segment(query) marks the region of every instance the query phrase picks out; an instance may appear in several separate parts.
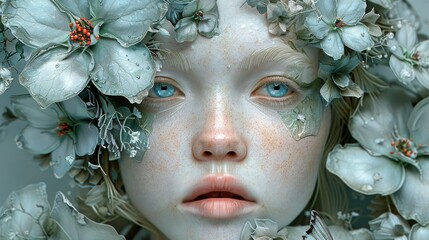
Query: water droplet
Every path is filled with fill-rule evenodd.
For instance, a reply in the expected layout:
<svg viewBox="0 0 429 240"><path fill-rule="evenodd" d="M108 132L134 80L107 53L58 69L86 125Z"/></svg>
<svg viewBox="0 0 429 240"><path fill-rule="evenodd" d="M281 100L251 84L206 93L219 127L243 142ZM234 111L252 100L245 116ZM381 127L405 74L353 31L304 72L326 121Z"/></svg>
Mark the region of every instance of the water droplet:
<svg viewBox="0 0 429 240"><path fill-rule="evenodd" d="M152 68L149 66L147 66L146 69L149 70Z"/></svg>
<svg viewBox="0 0 429 240"><path fill-rule="evenodd" d="M21 141L17 140L16 143L17 147L21 149L23 149L23 143Z"/></svg>
<svg viewBox="0 0 429 240"><path fill-rule="evenodd" d="M139 63L135 63L135 64L137 67L141 65Z"/></svg>
<svg viewBox="0 0 429 240"><path fill-rule="evenodd" d="M412 73L410 71L404 68L404 70L403 68L400 72L400 77L402 80L406 79L408 80L412 80L410 79L412 75Z"/></svg>
<svg viewBox="0 0 429 240"><path fill-rule="evenodd" d="M373 186L366 184L364 185L362 185L361 190L367 192L373 190Z"/></svg>
<svg viewBox="0 0 429 240"><path fill-rule="evenodd" d="M74 165L73 164L75 160L75 157L73 156L68 156L65 158L66 162L70 165Z"/></svg>
<svg viewBox="0 0 429 240"><path fill-rule="evenodd" d="M306 120L305 116L302 114L298 114L297 116L297 120L303 122L307 121Z"/></svg>
<svg viewBox="0 0 429 240"><path fill-rule="evenodd" d="M142 77L138 76L137 75L137 79L140 79Z"/></svg>
<svg viewBox="0 0 429 240"><path fill-rule="evenodd" d="M375 139L375 141L376 144L380 144L384 143L385 139L383 138L379 138Z"/></svg>
<svg viewBox="0 0 429 240"><path fill-rule="evenodd" d="M147 55L146 51L144 54L143 52L143 56L147 56Z"/></svg>
<svg viewBox="0 0 429 240"><path fill-rule="evenodd" d="M363 120L365 121L363 122L365 125L369 123L368 122L367 120Z"/></svg>
<svg viewBox="0 0 429 240"><path fill-rule="evenodd" d="M374 117L370 117L370 120L373 121L376 119Z"/></svg>
<svg viewBox="0 0 429 240"><path fill-rule="evenodd" d="M60 66L60 64L58 62L56 65L55 63L55 68L59 68Z"/></svg>
<svg viewBox="0 0 429 240"><path fill-rule="evenodd" d="M390 48L391 51L396 51L397 50L397 46L396 45L392 45Z"/></svg>
<svg viewBox="0 0 429 240"><path fill-rule="evenodd" d="M382 179L383 178L380 173L376 172L378 173L374 173L373 178L374 181L376 182Z"/></svg>

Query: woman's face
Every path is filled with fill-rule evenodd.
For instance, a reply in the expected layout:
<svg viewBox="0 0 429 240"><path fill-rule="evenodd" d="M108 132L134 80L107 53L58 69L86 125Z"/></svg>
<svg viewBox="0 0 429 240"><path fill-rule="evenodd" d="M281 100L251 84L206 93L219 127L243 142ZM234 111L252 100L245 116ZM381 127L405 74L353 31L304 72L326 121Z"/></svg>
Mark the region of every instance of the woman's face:
<svg viewBox="0 0 429 240"><path fill-rule="evenodd" d="M154 87L140 108L151 126L150 145L142 160L122 159L120 165L125 186L131 201L141 213L170 239L238 239L245 222L257 218L269 218L284 226L288 224L304 209L314 190L319 166L330 125L330 109L322 107L317 86L305 84L314 80L317 69L317 58L307 59L292 50L280 39L269 35L265 17L258 14L256 10L241 6L243 1L218 1L220 16L220 35L210 39L199 37L194 43L178 44L171 39L160 39L167 44L162 46L171 50L163 62L162 70L157 74Z"/></svg>

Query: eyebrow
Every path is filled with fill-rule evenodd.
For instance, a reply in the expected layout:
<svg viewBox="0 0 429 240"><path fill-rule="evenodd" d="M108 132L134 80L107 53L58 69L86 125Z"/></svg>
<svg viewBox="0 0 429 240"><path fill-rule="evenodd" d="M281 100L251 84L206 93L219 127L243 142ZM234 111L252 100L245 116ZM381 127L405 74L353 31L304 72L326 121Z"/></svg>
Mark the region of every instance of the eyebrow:
<svg viewBox="0 0 429 240"><path fill-rule="evenodd" d="M246 70L250 70L258 67L265 64L270 63L284 63L285 71L293 69L295 70L284 74L291 74L293 71L295 76L290 76L295 79L299 79L306 68L308 68L312 64L309 58L305 54L293 49L288 45L284 44L283 46L277 46L264 49L258 50L245 57L239 65L239 69Z"/></svg>
<svg viewBox="0 0 429 240"><path fill-rule="evenodd" d="M160 60L162 63L173 67L185 72L188 72L192 70L192 66L185 56L182 53L168 50L169 51L165 51L162 55L162 57Z"/></svg>

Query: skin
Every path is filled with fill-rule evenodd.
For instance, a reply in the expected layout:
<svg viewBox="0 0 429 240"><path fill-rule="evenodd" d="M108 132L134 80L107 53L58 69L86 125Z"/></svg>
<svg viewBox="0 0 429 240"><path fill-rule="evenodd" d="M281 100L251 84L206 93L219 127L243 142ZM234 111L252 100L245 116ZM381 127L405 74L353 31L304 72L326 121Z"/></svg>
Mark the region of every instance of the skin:
<svg viewBox="0 0 429 240"><path fill-rule="evenodd" d="M292 79L287 75L300 67L282 62L267 62L245 70L240 65L248 56L262 49L286 46L282 40L268 34L266 18L247 6L240 8L242 1L218 1L220 16L220 35L210 39L199 37L194 43L176 44L173 39L160 39L166 48L179 52L188 59L191 69L186 71L165 62L155 81L168 83L177 88L175 94L167 98L160 98L152 91L140 107L140 111L156 115L149 140L151 145L141 161L122 159L120 165L126 189L131 201L143 215L170 239L238 239L245 222L257 218L270 218L282 226L290 224L306 206L313 192L324 147L329 131L331 115L329 108L324 108L320 118L312 119L321 127L313 134L296 140L279 113L291 112L308 96L315 96L319 91L302 87L303 83L316 76L308 73L303 75L306 79ZM249 213L225 219L216 219L193 215L180 209L181 202L202 178L209 175L230 175L236 178L246 187L259 206ZM289 93L280 99L268 95L265 85L274 81L289 85ZM318 62L312 57L313 62L306 71L317 69Z"/></svg>

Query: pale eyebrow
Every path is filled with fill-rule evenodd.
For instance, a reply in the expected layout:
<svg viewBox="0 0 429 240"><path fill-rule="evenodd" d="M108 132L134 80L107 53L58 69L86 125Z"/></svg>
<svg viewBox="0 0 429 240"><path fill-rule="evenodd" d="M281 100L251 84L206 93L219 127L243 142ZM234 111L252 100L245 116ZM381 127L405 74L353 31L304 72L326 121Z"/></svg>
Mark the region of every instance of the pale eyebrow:
<svg viewBox="0 0 429 240"><path fill-rule="evenodd" d="M284 63L285 69L285 74L293 74L292 78L299 79L304 70L312 64L309 58L303 53L297 51L293 49L289 46L285 44L284 46L277 46L255 51L248 56L243 59L239 65L239 69L246 70L250 70L258 67L262 65L275 62L276 63Z"/></svg>
<svg viewBox="0 0 429 240"><path fill-rule="evenodd" d="M191 71L192 69L191 65L192 66L185 56L182 53L169 50L162 53L162 57L160 60L162 63L170 66L182 71L187 72Z"/></svg>

